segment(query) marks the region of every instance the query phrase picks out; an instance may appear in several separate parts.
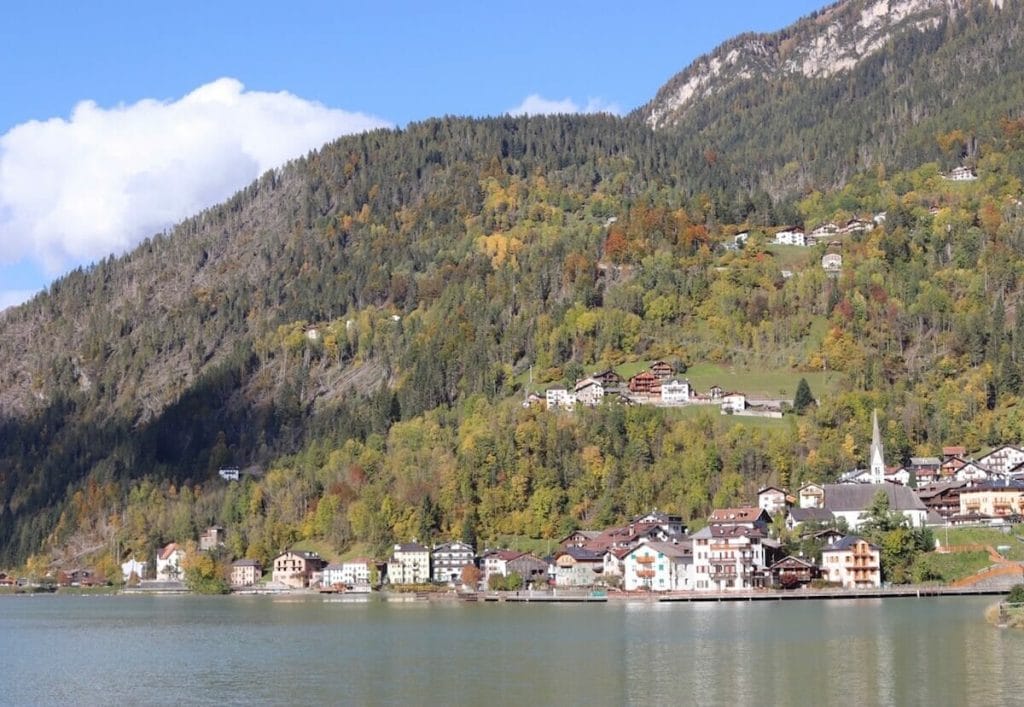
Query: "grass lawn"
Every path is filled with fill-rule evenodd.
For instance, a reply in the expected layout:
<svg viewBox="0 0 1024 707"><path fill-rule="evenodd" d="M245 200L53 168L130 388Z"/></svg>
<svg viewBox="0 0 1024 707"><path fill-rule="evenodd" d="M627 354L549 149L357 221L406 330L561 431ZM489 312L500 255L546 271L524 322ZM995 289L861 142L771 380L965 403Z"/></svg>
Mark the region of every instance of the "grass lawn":
<svg viewBox="0 0 1024 707"><path fill-rule="evenodd" d="M802 372L789 369L756 369L731 366L722 366L710 363L702 363L691 366L684 375L699 392L704 392L713 385L720 385L724 390L742 392L753 398L782 399L792 399L801 378L806 378L814 396L819 398L833 390L838 375L821 372Z"/></svg>
<svg viewBox="0 0 1024 707"><path fill-rule="evenodd" d="M1024 525L1013 526L1009 533L1004 533L1001 529L992 528L961 527L948 529L948 545L968 545L972 544L989 545L998 550L1000 546L1009 546L1010 550L1003 553L1009 560L1024 561L1024 542L1017 539L1017 535L1024 536ZM936 538L943 545L947 545L947 530L943 528L938 528L933 531Z"/></svg>
<svg viewBox="0 0 1024 707"><path fill-rule="evenodd" d="M926 567L931 576L938 576L944 583L950 583L973 574L993 564L987 552L967 552L950 554L928 553L921 556L915 561L915 569L921 569Z"/></svg>
<svg viewBox="0 0 1024 707"><path fill-rule="evenodd" d="M799 246L769 245L766 250L773 255L774 262L778 264L780 270L787 270L798 272L812 265L817 264L817 259L813 256L817 253L816 249Z"/></svg>
<svg viewBox="0 0 1024 707"><path fill-rule="evenodd" d="M698 418L704 415L708 415L714 420L721 420L731 425L740 425L765 428L776 428L789 424L787 418L771 418L733 415L721 415L719 405L691 405L688 406L662 408L668 419L689 419Z"/></svg>
<svg viewBox="0 0 1024 707"><path fill-rule="evenodd" d="M292 545L290 549L302 551L315 552L319 554L321 558L328 562L335 562L338 558L338 554L329 543L323 541L313 540L302 540Z"/></svg>

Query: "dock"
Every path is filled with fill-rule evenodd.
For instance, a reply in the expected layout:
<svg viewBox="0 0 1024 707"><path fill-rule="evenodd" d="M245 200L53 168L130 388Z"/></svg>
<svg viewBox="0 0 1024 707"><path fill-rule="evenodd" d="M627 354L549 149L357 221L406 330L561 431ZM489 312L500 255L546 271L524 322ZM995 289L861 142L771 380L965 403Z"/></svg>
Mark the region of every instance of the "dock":
<svg viewBox="0 0 1024 707"><path fill-rule="evenodd" d="M700 592L696 591L675 593L655 597L660 602L743 602L871 599L890 598L920 598L950 596L970 596L1005 595L1009 590L991 587L919 586L852 589L824 589L820 590L806 589L788 591L784 590L771 590L724 592Z"/></svg>

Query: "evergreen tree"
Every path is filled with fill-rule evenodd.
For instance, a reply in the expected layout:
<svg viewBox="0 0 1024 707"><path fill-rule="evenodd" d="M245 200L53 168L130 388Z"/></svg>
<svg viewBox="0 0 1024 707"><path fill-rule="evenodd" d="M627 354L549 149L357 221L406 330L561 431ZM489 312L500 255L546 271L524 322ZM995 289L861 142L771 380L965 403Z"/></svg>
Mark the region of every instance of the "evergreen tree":
<svg viewBox="0 0 1024 707"><path fill-rule="evenodd" d="M801 378L795 393L793 404L793 409L797 414L802 415L806 412L808 408L814 405L815 401L806 378Z"/></svg>

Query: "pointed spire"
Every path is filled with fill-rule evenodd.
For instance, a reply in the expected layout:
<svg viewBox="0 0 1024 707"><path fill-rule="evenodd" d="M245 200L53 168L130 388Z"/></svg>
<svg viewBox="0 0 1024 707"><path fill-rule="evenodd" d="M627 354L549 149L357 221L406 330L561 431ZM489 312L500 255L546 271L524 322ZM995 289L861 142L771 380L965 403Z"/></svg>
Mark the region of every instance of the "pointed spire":
<svg viewBox="0 0 1024 707"><path fill-rule="evenodd" d="M877 409L874 408L872 416L872 439L870 451L870 475L871 483L879 484L885 482L885 472L884 451L881 439L877 413Z"/></svg>

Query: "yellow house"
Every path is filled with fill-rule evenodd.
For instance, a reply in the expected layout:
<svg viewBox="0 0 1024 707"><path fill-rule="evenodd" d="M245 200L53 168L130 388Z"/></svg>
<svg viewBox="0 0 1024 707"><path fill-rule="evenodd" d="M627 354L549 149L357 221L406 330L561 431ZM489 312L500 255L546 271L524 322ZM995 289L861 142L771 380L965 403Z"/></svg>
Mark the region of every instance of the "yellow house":
<svg viewBox="0 0 1024 707"><path fill-rule="evenodd" d="M1024 513L1024 488L1016 484L1009 485L995 484L982 486L961 490L960 499L960 514L975 513L995 517L1007 516Z"/></svg>

